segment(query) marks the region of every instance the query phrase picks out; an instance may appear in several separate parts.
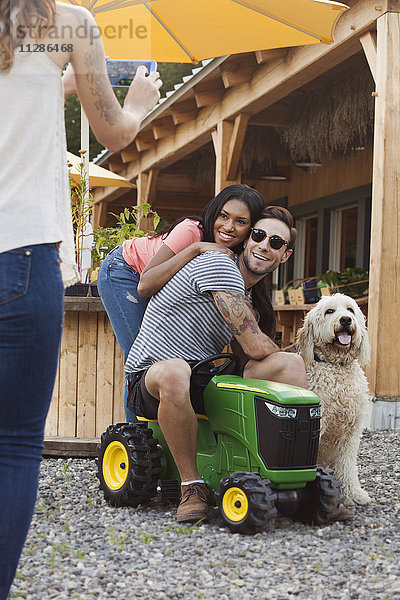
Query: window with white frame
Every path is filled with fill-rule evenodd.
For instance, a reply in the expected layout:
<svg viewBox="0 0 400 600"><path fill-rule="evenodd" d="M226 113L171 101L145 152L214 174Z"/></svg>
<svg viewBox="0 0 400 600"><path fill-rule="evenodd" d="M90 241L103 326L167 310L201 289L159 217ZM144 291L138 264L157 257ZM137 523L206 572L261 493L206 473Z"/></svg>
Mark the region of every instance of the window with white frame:
<svg viewBox="0 0 400 600"><path fill-rule="evenodd" d="M357 205L352 205L331 211L330 230L329 263L329 268L335 271L341 271L348 267L356 267L358 211Z"/></svg>
<svg viewBox="0 0 400 600"><path fill-rule="evenodd" d="M301 279L307 277L311 277L318 274L316 272L318 221L317 215L312 215L296 221L296 226L298 234L297 237L294 258L294 279Z"/></svg>

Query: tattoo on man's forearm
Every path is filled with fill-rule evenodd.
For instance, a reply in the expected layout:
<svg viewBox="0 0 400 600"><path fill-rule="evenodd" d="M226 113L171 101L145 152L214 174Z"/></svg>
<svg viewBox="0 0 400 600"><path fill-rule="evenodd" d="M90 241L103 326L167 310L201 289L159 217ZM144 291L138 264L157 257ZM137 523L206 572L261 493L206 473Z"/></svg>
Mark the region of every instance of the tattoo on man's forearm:
<svg viewBox="0 0 400 600"><path fill-rule="evenodd" d="M114 98L109 95L107 88L105 88L104 77L101 73L100 68L100 64L96 50L93 50L86 53L84 59L85 63L87 66L87 73L86 78L90 86L91 95L98 97L95 103L96 108L99 112L101 117L103 118L112 126L116 124L118 119L118 113L115 105Z"/></svg>
<svg viewBox="0 0 400 600"><path fill-rule="evenodd" d="M240 326L240 331L243 332L248 328L250 328L253 334L256 334L257 332L257 327L256 323L252 320L245 317L242 324Z"/></svg>

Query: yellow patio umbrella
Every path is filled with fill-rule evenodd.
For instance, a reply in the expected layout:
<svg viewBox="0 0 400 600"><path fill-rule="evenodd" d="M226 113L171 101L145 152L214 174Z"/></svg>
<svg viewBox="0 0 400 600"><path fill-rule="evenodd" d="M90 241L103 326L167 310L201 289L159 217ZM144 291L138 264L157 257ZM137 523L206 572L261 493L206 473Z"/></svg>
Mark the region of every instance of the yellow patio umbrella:
<svg viewBox="0 0 400 600"><path fill-rule="evenodd" d="M123 177L91 162L89 162L89 187L124 187L135 188L136 186ZM79 185L81 178L81 170L80 166L81 162L81 157L68 152L67 153L67 158L70 165L70 173L73 180Z"/></svg>
<svg viewBox="0 0 400 600"><path fill-rule="evenodd" d="M332 42L334 28L338 19L348 7L341 3L327 0L151 0L62 0L72 4L85 6L92 12L101 31L106 53L112 59L149 59L166 62L197 62L203 59L237 53L266 49Z"/></svg>

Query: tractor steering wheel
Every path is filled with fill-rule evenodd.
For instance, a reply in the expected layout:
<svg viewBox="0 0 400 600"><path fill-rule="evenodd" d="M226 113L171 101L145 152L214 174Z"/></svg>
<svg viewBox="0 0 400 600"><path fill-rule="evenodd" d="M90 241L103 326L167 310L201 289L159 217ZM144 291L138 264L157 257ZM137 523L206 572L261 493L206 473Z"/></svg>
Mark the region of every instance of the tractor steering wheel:
<svg viewBox="0 0 400 600"><path fill-rule="evenodd" d="M212 364L214 360L222 359L227 357L228 360L219 366L211 365L208 371L212 377L225 374L227 370L228 372L234 365L235 370L239 371L241 364L241 359L235 355L230 353L219 353L211 356L196 363L192 368L192 377L204 366L210 363Z"/></svg>

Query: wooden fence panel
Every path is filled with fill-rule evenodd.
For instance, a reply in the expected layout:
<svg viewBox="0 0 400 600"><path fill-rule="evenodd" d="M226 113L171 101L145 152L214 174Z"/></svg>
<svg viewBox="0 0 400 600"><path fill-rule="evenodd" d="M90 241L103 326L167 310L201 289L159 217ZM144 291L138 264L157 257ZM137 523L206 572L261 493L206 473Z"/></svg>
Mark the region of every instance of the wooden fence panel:
<svg viewBox="0 0 400 600"><path fill-rule="evenodd" d="M96 403L97 350L97 323L98 313L94 312L79 312L79 319L78 366L77 367L78 376L77 399L77 437L82 438L90 438L95 437Z"/></svg>
<svg viewBox="0 0 400 600"><path fill-rule="evenodd" d="M124 386L125 382L123 354L117 342L115 343L114 366L115 364L114 373L114 384L113 407L113 423L125 422L124 401Z"/></svg>
<svg viewBox="0 0 400 600"><path fill-rule="evenodd" d="M46 421L45 432L45 436L56 436L58 433L58 423L59 401L59 385L60 371L59 367L60 363L59 361L53 392L52 399L50 405L49 410Z"/></svg>
<svg viewBox="0 0 400 600"><path fill-rule="evenodd" d="M112 328L106 313L98 313L97 350L97 377L96 386L97 390L96 399L96 423L95 434L99 437L104 430L113 422L113 396L114 374L114 353L115 339Z"/></svg>
<svg viewBox="0 0 400 600"><path fill-rule="evenodd" d="M77 379L78 357L78 330L79 316L78 312L67 312L65 316L64 330L61 344L60 361L59 392L58 431L58 435L62 437L76 437L77 399Z"/></svg>

